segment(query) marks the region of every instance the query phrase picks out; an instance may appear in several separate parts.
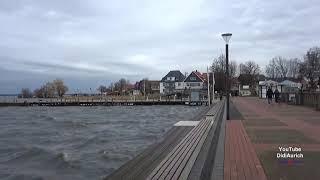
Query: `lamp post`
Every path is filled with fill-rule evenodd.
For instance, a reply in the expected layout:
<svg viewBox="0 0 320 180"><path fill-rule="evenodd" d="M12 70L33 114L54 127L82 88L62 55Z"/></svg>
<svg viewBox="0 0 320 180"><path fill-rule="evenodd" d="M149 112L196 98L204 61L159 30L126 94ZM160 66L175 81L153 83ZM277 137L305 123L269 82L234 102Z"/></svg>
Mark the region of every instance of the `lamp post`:
<svg viewBox="0 0 320 180"><path fill-rule="evenodd" d="M228 48L229 41L232 35L231 33L225 33L223 34L222 35L222 36L226 43L226 80L225 78L226 84L226 90L227 106L226 108L227 112L227 119L228 121L230 119L229 106L230 101L229 103L230 92L229 87L230 89L229 82L229 54L228 50L229 46Z"/></svg>

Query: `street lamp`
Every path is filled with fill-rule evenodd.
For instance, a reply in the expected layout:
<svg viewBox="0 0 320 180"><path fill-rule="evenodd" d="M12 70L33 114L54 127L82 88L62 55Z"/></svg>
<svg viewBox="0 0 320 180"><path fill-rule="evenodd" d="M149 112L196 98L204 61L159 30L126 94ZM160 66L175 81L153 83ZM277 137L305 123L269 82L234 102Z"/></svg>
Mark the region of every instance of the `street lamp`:
<svg viewBox="0 0 320 180"><path fill-rule="evenodd" d="M230 89L229 82L229 58L228 45L229 41L231 38L232 34L230 33L226 33L222 34L222 36L226 43L226 80L225 78L226 84L226 91L227 105L226 110L227 108L227 120L231 119L230 118L229 113L230 115L229 110L229 102L230 104L229 100L230 92L229 87Z"/></svg>

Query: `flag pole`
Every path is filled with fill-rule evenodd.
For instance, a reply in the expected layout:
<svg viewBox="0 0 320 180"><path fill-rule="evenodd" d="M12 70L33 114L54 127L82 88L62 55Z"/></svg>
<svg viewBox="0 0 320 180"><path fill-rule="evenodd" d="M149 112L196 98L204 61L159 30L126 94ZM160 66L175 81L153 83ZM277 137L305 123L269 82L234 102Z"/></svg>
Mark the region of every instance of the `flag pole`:
<svg viewBox="0 0 320 180"><path fill-rule="evenodd" d="M208 96L207 100L208 98L208 106L210 106L210 85L209 76L208 65L207 67L207 86Z"/></svg>
<svg viewBox="0 0 320 180"><path fill-rule="evenodd" d="M215 89L214 91L215 84L214 73L212 69L212 78L213 76L212 81L212 97L213 101L212 99L213 102L215 98Z"/></svg>

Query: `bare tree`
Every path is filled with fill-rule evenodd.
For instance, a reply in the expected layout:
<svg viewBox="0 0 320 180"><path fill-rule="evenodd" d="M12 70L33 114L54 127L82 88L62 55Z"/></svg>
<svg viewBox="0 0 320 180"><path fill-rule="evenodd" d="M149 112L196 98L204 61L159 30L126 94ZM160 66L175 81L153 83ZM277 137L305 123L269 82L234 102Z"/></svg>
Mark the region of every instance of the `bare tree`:
<svg viewBox="0 0 320 180"><path fill-rule="evenodd" d="M120 81L116 82L115 81L113 90L119 92L121 91L121 86L119 82Z"/></svg>
<svg viewBox="0 0 320 180"><path fill-rule="evenodd" d="M299 72L301 63L301 60L297 58L293 58L289 60L289 66L288 77L298 78L300 76Z"/></svg>
<svg viewBox="0 0 320 180"><path fill-rule="evenodd" d="M224 91L225 89L226 65L226 61L225 56L226 55L222 54L215 58L214 59L211 68L211 69L214 73L215 81L215 89L219 91ZM236 76L237 70L237 65L235 61L230 61L229 68L229 77L231 80ZM233 83L232 80L231 83Z"/></svg>
<svg viewBox="0 0 320 180"><path fill-rule="evenodd" d="M29 88L22 88L21 92L19 96L19 97L24 98L31 98L33 95Z"/></svg>
<svg viewBox="0 0 320 180"><path fill-rule="evenodd" d="M229 65L229 73L230 77L235 77L237 73L237 63L235 61L231 61Z"/></svg>
<svg viewBox="0 0 320 180"><path fill-rule="evenodd" d="M288 77L289 67L289 62L286 58L279 56L277 57L274 58L274 59L276 67L276 70L278 74L279 74L281 78L286 78Z"/></svg>
<svg viewBox="0 0 320 180"><path fill-rule="evenodd" d="M258 64L257 64L253 61L248 61L240 65L240 75L238 78L239 82L243 85L249 85L251 93L255 95L256 94L255 87L259 78L260 68Z"/></svg>
<svg viewBox="0 0 320 180"><path fill-rule="evenodd" d="M265 72L268 77L273 78L278 78L278 76L279 76L277 71L276 68L276 64L274 59L272 59L268 62L270 63L266 66Z"/></svg>
<svg viewBox="0 0 320 180"><path fill-rule="evenodd" d="M47 98L51 98L55 96L55 85L51 82L47 82L46 84L41 87L41 88L44 93L44 97Z"/></svg>
<svg viewBox="0 0 320 180"><path fill-rule="evenodd" d="M44 98L44 89L42 88L39 88L35 89L33 93L35 97L40 98Z"/></svg>
<svg viewBox="0 0 320 180"><path fill-rule="evenodd" d="M226 66L226 60L224 55L222 54L217 57L215 58L214 59L211 67L213 72L217 73L218 72L223 72L221 73L225 72Z"/></svg>
<svg viewBox="0 0 320 180"><path fill-rule="evenodd" d="M240 64L240 74L243 74L256 75L260 73L260 68L258 64L257 64L253 61L248 61L243 64Z"/></svg>
<svg viewBox="0 0 320 180"><path fill-rule="evenodd" d="M309 81L309 85L311 89L315 89L316 87L316 81L315 83L316 78L318 78L320 70L320 48L318 47L314 47L309 49L304 58L304 62L302 63L301 64L300 69L300 73L306 77Z"/></svg>
<svg viewBox="0 0 320 180"><path fill-rule="evenodd" d="M114 83L114 91L116 91L120 94L124 94L126 91L128 87L129 81L123 78L120 79L120 80Z"/></svg>
<svg viewBox="0 0 320 180"><path fill-rule="evenodd" d="M55 92L56 91L58 96L61 97L68 91L68 87L64 85L64 84L63 80L59 79L57 79L53 81L53 84L55 88Z"/></svg>
<svg viewBox="0 0 320 180"><path fill-rule="evenodd" d="M109 87L108 88L112 93L114 90L114 83L110 83Z"/></svg>
<svg viewBox="0 0 320 180"><path fill-rule="evenodd" d="M299 75L299 70L301 62L300 61L298 58L289 59L289 60L283 57L279 56L272 58L267 66L265 71L267 76L271 78L281 78L286 79L284 78L290 77L297 78Z"/></svg>
<svg viewBox="0 0 320 180"><path fill-rule="evenodd" d="M101 85L96 89L100 92L101 96L103 93L107 91L107 87L102 85Z"/></svg>

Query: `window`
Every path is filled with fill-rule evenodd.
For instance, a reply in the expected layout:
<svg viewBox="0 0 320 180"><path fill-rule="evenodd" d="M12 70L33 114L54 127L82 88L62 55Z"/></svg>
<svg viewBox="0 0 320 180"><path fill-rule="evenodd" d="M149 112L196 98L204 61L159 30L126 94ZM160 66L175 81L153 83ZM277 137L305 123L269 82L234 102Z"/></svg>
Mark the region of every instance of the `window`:
<svg viewBox="0 0 320 180"><path fill-rule="evenodd" d="M196 79L196 77L190 77L190 81L191 80L195 81Z"/></svg>
<svg viewBox="0 0 320 180"><path fill-rule="evenodd" d="M190 83L190 86L200 86L200 83Z"/></svg>
<svg viewBox="0 0 320 180"><path fill-rule="evenodd" d="M174 81L175 79L175 77L167 77L167 81Z"/></svg>

